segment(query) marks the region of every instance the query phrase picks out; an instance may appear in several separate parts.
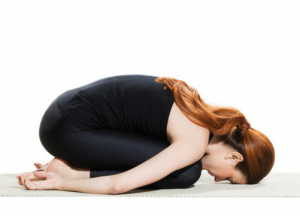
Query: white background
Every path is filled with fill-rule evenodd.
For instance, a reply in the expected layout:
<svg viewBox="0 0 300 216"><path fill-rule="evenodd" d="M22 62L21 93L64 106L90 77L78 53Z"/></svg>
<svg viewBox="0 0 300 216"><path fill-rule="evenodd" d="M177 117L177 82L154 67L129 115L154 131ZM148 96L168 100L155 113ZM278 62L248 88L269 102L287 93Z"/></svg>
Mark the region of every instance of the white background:
<svg viewBox="0 0 300 216"><path fill-rule="evenodd" d="M33 162L47 163L53 158L41 145L38 134L40 121L45 111L53 100L64 91L86 84L105 77L124 74L140 74L171 77L183 80L197 89L206 103L222 106L230 106L238 109L244 113L252 127L264 133L274 145L276 157L272 173L300 172L298 131L299 127L299 89L298 82L300 51L300 24L300 2L295 0L286 1L282 0L220 1L157 0L115 1L82 1L74 0L44 1L38 0L30 1L0 0L0 70L1 121L0 173L20 173L34 170Z"/></svg>

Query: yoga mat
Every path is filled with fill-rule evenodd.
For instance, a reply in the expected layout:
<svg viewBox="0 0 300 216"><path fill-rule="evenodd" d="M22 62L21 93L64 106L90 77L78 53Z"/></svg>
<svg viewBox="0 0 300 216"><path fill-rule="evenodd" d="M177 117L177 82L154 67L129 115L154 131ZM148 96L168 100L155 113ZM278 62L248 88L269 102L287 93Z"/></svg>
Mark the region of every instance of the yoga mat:
<svg viewBox="0 0 300 216"><path fill-rule="evenodd" d="M184 189L165 189L147 190L135 189L122 194L111 195L101 194L93 194L71 191L47 190L29 190L19 184L16 177L17 174L0 174L0 196L75 196L97 196L116 197L120 196L133 197L204 197L300 197L300 173L271 173L260 182L254 185L232 184L228 181L214 182L214 178L207 173L202 173L199 179L192 187Z"/></svg>

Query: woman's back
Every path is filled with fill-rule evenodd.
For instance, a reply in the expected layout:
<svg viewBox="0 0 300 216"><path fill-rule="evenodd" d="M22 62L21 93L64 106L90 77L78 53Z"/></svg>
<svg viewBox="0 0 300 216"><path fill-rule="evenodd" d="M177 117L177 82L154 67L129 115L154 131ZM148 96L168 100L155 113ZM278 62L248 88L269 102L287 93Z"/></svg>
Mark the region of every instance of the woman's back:
<svg viewBox="0 0 300 216"><path fill-rule="evenodd" d="M174 101L173 93L168 89L164 89L164 85L155 82L156 76L140 75L120 75L101 79L91 83L65 92L58 97L58 107L64 118L77 127L83 130L106 128L113 128L123 130L129 130L143 133L157 137L167 139L166 130L169 114Z"/></svg>

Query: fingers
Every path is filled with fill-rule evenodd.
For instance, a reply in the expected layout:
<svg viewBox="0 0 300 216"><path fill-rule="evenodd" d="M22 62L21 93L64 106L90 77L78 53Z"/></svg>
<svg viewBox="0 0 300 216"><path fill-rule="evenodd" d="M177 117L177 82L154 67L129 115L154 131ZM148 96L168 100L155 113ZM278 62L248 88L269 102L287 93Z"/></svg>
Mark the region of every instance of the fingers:
<svg viewBox="0 0 300 216"><path fill-rule="evenodd" d="M34 172L26 172L28 173L23 173L20 175L15 177L19 180L18 181L19 184L24 186L24 182L25 178L26 178L32 181L37 181L44 180L46 177L46 175L34 175ZM36 171L36 173L43 173L45 172Z"/></svg>
<svg viewBox="0 0 300 216"><path fill-rule="evenodd" d="M21 185L26 186L26 185L30 187L30 186L34 188L38 180L44 180L47 176L47 174L43 172L39 172L45 170L45 167L50 163L45 163L47 164L43 165L40 163L34 163L34 164L38 170L36 170L32 172L26 172L21 174L15 177L18 179L18 183ZM27 181L27 185L25 181L25 179ZM34 181L31 181L32 180Z"/></svg>
<svg viewBox="0 0 300 216"><path fill-rule="evenodd" d="M20 185L24 185L22 183L21 176L16 177L18 178L18 182Z"/></svg>
<svg viewBox="0 0 300 216"><path fill-rule="evenodd" d="M25 182L24 186L28 189L30 188L28 181L25 179L24 182Z"/></svg>
<svg viewBox="0 0 300 216"><path fill-rule="evenodd" d="M49 173L41 172L33 172L33 174L35 177L42 178L47 178L48 174Z"/></svg>
<svg viewBox="0 0 300 216"><path fill-rule="evenodd" d="M39 180L39 178L36 178L33 174L32 172L27 172L29 173L24 173L20 175L18 179L20 184L23 185L24 185L24 182L25 178L31 179L34 180Z"/></svg>
<svg viewBox="0 0 300 216"><path fill-rule="evenodd" d="M20 177L19 179L20 181L21 186L22 185L24 185L24 177L26 177L30 175L32 173L29 172L24 173L20 174L19 178Z"/></svg>
<svg viewBox="0 0 300 216"><path fill-rule="evenodd" d="M24 181L24 185L27 189L32 190L44 190L53 189L53 187L50 181L49 180L37 181L32 181L27 178L25 178Z"/></svg>
<svg viewBox="0 0 300 216"><path fill-rule="evenodd" d="M31 181L27 178L25 178L24 181L24 185L27 189L32 190L37 189L36 182L33 182Z"/></svg>
<svg viewBox="0 0 300 216"><path fill-rule="evenodd" d="M27 178L25 178L24 181L24 185L27 189L32 190L42 190L47 188L42 186L44 185L40 183L44 182L46 181L42 181L36 182L38 181L31 181Z"/></svg>
<svg viewBox="0 0 300 216"><path fill-rule="evenodd" d="M24 186L28 189L32 190L36 189L40 189L36 186L38 186L38 181L32 181L27 177L17 176L19 180L19 183Z"/></svg>
<svg viewBox="0 0 300 216"><path fill-rule="evenodd" d="M20 176L16 176L18 180L18 182L21 186L22 184L21 183Z"/></svg>
<svg viewBox="0 0 300 216"><path fill-rule="evenodd" d="M24 177L25 176L20 175L19 178L20 176L20 181L21 183L19 184L24 185L24 181L23 183L24 179L23 181Z"/></svg>
<svg viewBox="0 0 300 216"><path fill-rule="evenodd" d="M25 186L24 185L25 178L28 178L28 176L22 175L20 175L20 176L21 185Z"/></svg>

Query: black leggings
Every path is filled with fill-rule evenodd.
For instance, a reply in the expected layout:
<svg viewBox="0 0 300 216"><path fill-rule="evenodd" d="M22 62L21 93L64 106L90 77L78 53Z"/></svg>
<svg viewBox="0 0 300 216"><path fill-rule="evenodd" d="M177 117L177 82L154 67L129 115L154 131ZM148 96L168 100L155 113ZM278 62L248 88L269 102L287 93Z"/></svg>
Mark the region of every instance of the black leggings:
<svg viewBox="0 0 300 216"><path fill-rule="evenodd" d="M61 158L70 164L77 167L91 170L90 177L94 177L111 175L123 172L132 168L142 163L157 154L170 145L169 141L144 134L131 131L119 130L111 128L107 128L86 130L82 130L69 123L61 114L57 106L57 98L51 104L44 114L39 129L39 136L42 144L47 151L55 157ZM200 160L188 166L173 172L167 176L151 184L138 188L139 189L160 189L187 188L191 186L200 178L202 169L202 163L200 158Z"/></svg>

